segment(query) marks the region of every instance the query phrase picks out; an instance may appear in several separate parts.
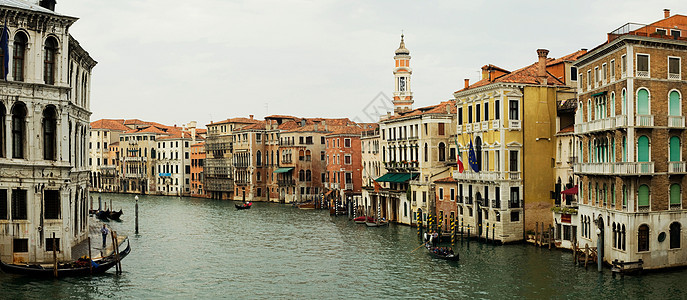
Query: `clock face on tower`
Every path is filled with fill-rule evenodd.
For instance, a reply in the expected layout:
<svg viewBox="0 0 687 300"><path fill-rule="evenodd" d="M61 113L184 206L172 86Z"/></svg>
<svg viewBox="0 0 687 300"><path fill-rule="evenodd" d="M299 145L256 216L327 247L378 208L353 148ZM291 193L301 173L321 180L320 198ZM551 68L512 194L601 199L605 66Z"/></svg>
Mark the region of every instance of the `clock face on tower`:
<svg viewBox="0 0 687 300"><path fill-rule="evenodd" d="M404 92L402 91L406 91L406 78L404 77L399 77L399 91Z"/></svg>

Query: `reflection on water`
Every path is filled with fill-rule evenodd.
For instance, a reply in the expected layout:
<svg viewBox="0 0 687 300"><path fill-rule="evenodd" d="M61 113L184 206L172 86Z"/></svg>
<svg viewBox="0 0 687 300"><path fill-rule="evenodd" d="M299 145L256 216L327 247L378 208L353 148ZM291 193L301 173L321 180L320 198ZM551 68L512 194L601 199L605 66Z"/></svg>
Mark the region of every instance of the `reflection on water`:
<svg viewBox="0 0 687 300"><path fill-rule="evenodd" d="M112 199L115 209L124 208L123 222L109 222L121 234L129 234L133 252L122 262L124 273L120 276L113 275L114 270L103 276L52 280L32 280L12 275L0 274L0 295L4 298L24 298L29 299L83 297L140 298L321 298L380 297L409 298L429 297L450 298L552 298L632 298L658 296L682 297L687 290L683 283L687 280L687 271L675 271L638 277L613 278L608 270L599 275L593 267L588 270L573 266L570 253L521 245L495 246L472 242L457 243L461 261L453 262L432 259L423 248L413 251L419 245L415 228L391 225L385 228L370 228L350 222L344 217L330 217L326 211L302 211L287 205L258 203L248 210L237 211L232 202L173 197L140 197L140 235L134 235L134 201L132 195L103 194L104 200Z"/></svg>

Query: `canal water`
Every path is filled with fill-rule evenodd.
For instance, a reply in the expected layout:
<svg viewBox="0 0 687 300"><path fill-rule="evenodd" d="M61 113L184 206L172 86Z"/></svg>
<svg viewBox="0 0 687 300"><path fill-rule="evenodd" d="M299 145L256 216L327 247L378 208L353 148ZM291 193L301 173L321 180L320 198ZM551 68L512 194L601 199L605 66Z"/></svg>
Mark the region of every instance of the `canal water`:
<svg viewBox="0 0 687 300"><path fill-rule="evenodd" d="M571 253L522 245L493 246L474 242L458 243L459 263L433 259L421 248L413 252L419 244L415 228L392 225L385 228L371 228L355 224L344 217L330 217L328 212L316 210L303 211L288 205L256 202L250 210L236 211L234 202L188 198L141 196L139 202L139 235L134 234L134 195L101 194L104 201L112 201L115 209L123 208L122 222L108 222L117 232L131 236L132 252L122 263L123 275L116 276L113 269L104 275L92 277L36 280L0 273L0 299L86 298L148 299L155 298L188 299L239 299L244 298L337 299L357 297L377 298L470 298L493 299L528 298L682 298L687 292L687 270L613 278L607 269L600 275L592 265L588 270L573 265Z"/></svg>

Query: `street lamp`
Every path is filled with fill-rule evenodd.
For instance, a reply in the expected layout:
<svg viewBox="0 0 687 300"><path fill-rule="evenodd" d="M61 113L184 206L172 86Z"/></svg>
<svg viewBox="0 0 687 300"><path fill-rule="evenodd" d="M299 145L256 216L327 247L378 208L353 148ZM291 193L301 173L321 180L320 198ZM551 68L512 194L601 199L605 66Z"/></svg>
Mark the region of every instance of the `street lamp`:
<svg viewBox="0 0 687 300"><path fill-rule="evenodd" d="M139 198L137 194L135 197L135 232L137 234L139 233L138 218L138 202Z"/></svg>
<svg viewBox="0 0 687 300"><path fill-rule="evenodd" d="M602 258L603 248L601 235L602 233L601 229L597 227L595 231L597 235L597 262L598 272L602 272Z"/></svg>

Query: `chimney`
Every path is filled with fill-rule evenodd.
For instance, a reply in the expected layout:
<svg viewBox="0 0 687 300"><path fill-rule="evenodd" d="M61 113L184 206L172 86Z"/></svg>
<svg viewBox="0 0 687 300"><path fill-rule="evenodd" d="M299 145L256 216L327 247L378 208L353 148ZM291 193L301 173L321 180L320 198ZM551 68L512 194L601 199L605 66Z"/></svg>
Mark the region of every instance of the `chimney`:
<svg viewBox="0 0 687 300"><path fill-rule="evenodd" d="M314 131L317 132L318 130L318 124L316 121L314 124Z"/></svg>
<svg viewBox="0 0 687 300"><path fill-rule="evenodd" d="M664 18L669 18L670 16L670 9L666 9L662 10L664 11Z"/></svg>
<svg viewBox="0 0 687 300"><path fill-rule="evenodd" d="M306 121L307 120L303 119L301 121L301 127L304 127L306 125Z"/></svg>
<svg viewBox="0 0 687 300"><path fill-rule="evenodd" d="M469 86L469 79L464 79L464 87L466 90Z"/></svg>
<svg viewBox="0 0 687 300"><path fill-rule="evenodd" d="M253 120L254 119L254 115L250 114L252 115L249 115L250 120Z"/></svg>
<svg viewBox="0 0 687 300"><path fill-rule="evenodd" d="M547 57L549 50L545 49L538 49L537 52L538 56L537 73L537 77L540 84L546 85L547 83L546 65Z"/></svg>
<svg viewBox="0 0 687 300"><path fill-rule="evenodd" d="M445 106L446 110L446 113L449 114L451 113L451 106L448 102Z"/></svg>
<svg viewBox="0 0 687 300"><path fill-rule="evenodd" d="M56 1L54 0L40 0L38 4L42 7L48 9L52 11L55 11L55 7Z"/></svg>

